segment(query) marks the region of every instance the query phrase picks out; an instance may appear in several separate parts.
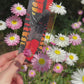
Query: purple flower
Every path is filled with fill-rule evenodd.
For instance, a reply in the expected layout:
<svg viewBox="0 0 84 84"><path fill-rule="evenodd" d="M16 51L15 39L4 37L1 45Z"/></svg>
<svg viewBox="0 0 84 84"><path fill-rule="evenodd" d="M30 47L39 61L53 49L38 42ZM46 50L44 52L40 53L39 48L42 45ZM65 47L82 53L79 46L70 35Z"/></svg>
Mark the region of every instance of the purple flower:
<svg viewBox="0 0 84 84"><path fill-rule="evenodd" d="M22 19L20 17L14 16L10 16L10 17L6 19L6 23L7 27L12 29L13 30L20 29L22 25Z"/></svg>
<svg viewBox="0 0 84 84"><path fill-rule="evenodd" d="M77 23L81 26L82 25L81 21L80 21L78 22Z"/></svg>
<svg viewBox="0 0 84 84"><path fill-rule="evenodd" d="M69 34L70 43L72 43L72 45L75 45L73 46L81 44L82 40L80 36L78 34L74 34L74 33L70 35Z"/></svg>
<svg viewBox="0 0 84 84"><path fill-rule="evenodd" d="M84 18L82 18L82 22L84 23Z"/></svg>
<svg viewBox="0 0 84 84"><path fill-rule="evenodd" d="M80 28L81 25L77 22L74 23L70 26L74 29L76 29Z"/></svg>
<svg viewBox="0 0 84 84"><path fill-rule="evenodd" d="M56 84L56 82L52 82L49 84Z"/></svg>
<svg viewBox="0 0 84 84"><path fill-rule="evenodd" d="M34 70L30 70L28 73L28 76L31 77L35 77L36 74Z"/></svg>
<svg viewBox="0 0 84 84"><path fill-rule="evenodd" d="M78 13L80 15L84 14L83 13L83 10L79 10Z"/></svg>
<svg viewBox="0 0 84 84"><path fill-rule="evenodd" d="M30 57L32 54L31 50L26 48L25 48L23 52L26 57Z"/></svg>
<svg viewBox="0 0 84 84"><path fill-rule="evenodd" d="M9 33L11 34L7 34L4 41L5 41L5 43L9 46L14 46L18 44L19 44L20 40L20 36L14 33Z"/></svg>
<svg viewBox="0 0 84 84"><path fill-rule="evenodd" d="M56 63L53 69L53 71L57 73L61 73L63 70L63 66L62 65L58 63L57 65Z"/></svg>
<svg viewBox="0 0 84 84"><path fill-rule="evenodd" d="M44 54L46 52L47 55L47 52L49 52L51 48L50 46L44 46L42 50Z"/></svg>
<svg viewBox="0 0 84 84"><path fill-rule="evenodd" d="M84 32L84 28L80 28L80 30L83 34Z"/></svg>
<svg viewBox="0 0 84 84"><path fill-rule="evenodd" d="M51 65L51 61L47 55L45 54L39 53L41 54L36 55L38 54L34 55L34 57L31 61L34 69L35 69L40 72L41 70L41 72L48 71L49 70Z"/></svg>
<svg viewBox="0 0 84 84"><path fill-rule="evenodd" d="M26 15L26 9L23 7L24 6L18 3L16 4L14 4L11 8L11 12L17 16L22 16Z"/></svg>

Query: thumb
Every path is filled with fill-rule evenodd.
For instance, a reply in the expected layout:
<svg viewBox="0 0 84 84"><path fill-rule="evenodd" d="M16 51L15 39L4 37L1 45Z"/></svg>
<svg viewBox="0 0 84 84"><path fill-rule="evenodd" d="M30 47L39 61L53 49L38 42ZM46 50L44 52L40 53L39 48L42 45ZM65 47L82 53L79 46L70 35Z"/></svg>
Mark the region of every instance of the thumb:
<svg viewBox="0 0 84 84"><path fill-rule="evenodd" d="M5 74L9 77L11 78L9 79L13 78L13 77L17 71L21 66L24 62L25 61L25 57L22 52L21 54L19 54L11 64L6 71L7 73Z"/></svg>

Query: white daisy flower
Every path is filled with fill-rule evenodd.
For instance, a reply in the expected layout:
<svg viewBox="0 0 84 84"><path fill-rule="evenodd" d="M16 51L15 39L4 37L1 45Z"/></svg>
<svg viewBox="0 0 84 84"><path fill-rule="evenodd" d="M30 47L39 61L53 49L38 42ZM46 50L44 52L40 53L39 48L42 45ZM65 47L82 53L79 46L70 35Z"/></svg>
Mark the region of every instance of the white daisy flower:
<svg viewBox="0 0 84 84"><path fill-rule="evenodd" d="M4 21L0 20L0 30L4 30L8 27L6 27L6 23Z"/></svg>
<svg viewBox="0 0 84 84"><path fill-rule="evenodd" d="M73 66L76 61L77 63L78 57L76 54L72 53L67 53L67 58L65 62L67 62L65 63L71 66Z"/></svg>
<svg viewBox="0 0 84 84"><path fill-rule="evenodd" d="M54 47L50 49L52 50L51 51L47 53L50 58L51 59L55 62L63 62L66 58L66 51L63 50L59 48L55 47Z"/></svg>
<svg viewBox="0 0 84 84"><path fill-rule="evenodd" d="M71 84L84 84L84 69L82 70L83 69L78 69L75 73L74 71L72 77L71 75L72 81L71 79Z"/></svg>
<svg viewBox="0 0 84 84"><path fill-rule="evenodd" d="M51 34L47 32L45 35L44 43L45 41L45 43L52 42L54 38L55 37Z"/></svg>
<svg viewBox="0 0 84 84"><path fill-rule="evenodd" d="M69 44L69 37L66 36L61 34L58 34L58 36L56 36L56 40L55 41L56 45L60 46L61 47L67 47Z"/></svg>
<svg viewBox="0 0 84 84"><path fill-rule="evenodd" d="M84 0L81 0L81 4L84 4Z"/></svg>
<svg viewBox="0 0 84 84"><path fill-rule="evenodd" d="M61 2L60 4L54 3L53 4L49 6L50 11L55 13L58 14L63 15L67 13L67 11L66 11L64 6L61 5Z"/></svg>

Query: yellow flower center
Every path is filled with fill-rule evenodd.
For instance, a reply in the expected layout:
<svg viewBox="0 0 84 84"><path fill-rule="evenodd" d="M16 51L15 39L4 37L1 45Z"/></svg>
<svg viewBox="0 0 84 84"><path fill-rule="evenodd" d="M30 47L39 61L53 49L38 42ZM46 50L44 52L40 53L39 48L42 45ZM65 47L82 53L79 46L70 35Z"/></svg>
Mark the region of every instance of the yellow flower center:
<svg viewBox="0 0 84 84"><path fill-rule="evenodd" d="M77 36L75 36L71 37L75 40L77 40Z"/></svg>
<svg viewBox="0 0 84 84"><path fill-rule="evenodd" d="M82 80L84 83L84 77L83 75Z"/></svg>
<svg viewBox="0 0 84 84"><path fill-rule="evenodd" d="M31 72L31 76L32 75L35 73Z"/></svg>
<svg viewBox="0 0 84 84"><path fill-rule="evenodd" d="M23 8L19 7L16 7L17 10L21 10Z"/></svg>
<svg viewBox="0 0 84 84"><path fill-rule="evenodd" d="M82 11L81 11L78 13L82 13Z"/></svg>
<svg viewBox="0 0 84 84"><path fill-rule="evenodd" d="M46 39L50 39L50 35L49 37L47 34Z"/></svg>
<svg viewBox="0 0 84 84"><path fill-rule="evenodd" d="M75 28L77 25L78 24L74 24Z"/></svg>
<svg viewBox="0 0 84 84"><path fill-rule="evenodd" d="M0 23L0 26L4 24Z"/></svg>
<svg viewBox="0 0 84 84"><path fill-rule="evenodd" d="M12 36L11 35L10 40L14 40L15 38L16 37Z"/></svg>
<svg viewBox="0 0 84 84"><path fill-rule="evenodd" d="M21 69L24 69L24 66L21 66Z"/></svg>
<svg viewBox="0 0 84 84"><path fill-rule="evenodd" d="M59 55L62 53L58 50L55 50L55 53Z"/></svg>
<svg viewBox="0 0 84 84"><path fill-rule="evenodd" d="M45 65L45 60L42 58L39 59L39 64L43 65L44 63Z"/></svg>
<svg viewBox="0 0 84 84"><path fill-rule="evenodd" d="M57 67L55 68L59 70L61 68L59 66L55 66Z"/></svg>
<svg viewBox="0 0 84 84"><path fill-rule="evenodd" d="M18 22L14 20L13 19L12 24L16 25L17 23Z"/></svg>
<svg viewBox="0 0 84 84"><path fill-rule="evenodd" d="M52 42L55 43L55 41Z"/></svg>
<svg viewBox="0 0 84 84"><path fill-rule="evenodd" d="M56 5L56 7L61 8L61 6L60 5Z"/></svg>
<svg viewBox="0 0 84 84"><path fill-rule="evenodd" d="M46 50L48 51L49 49L47 46Z"/></svg>
<svg viewBox="0 0 84 84"><path fill-rule="evenodd" d="M54 82L51 84L56 84Z"/></svg>
<svg viewBox="0 0 84 84"><path fill-rule="evenodd" d="M69 57L72 61L74 58L71 54Z"/></svg>
<svg viewBox="0 0 84 84"><path fill-rule="evenodd" d="M63 37L59 37L60 40L63 41L66 39Z"/></svg>

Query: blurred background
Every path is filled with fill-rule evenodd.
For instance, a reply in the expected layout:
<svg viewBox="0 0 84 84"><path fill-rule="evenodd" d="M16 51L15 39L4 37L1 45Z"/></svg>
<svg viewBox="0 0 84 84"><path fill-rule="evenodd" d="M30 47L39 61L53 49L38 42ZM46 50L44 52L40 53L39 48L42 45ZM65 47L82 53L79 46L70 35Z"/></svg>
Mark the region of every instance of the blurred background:
<svg viewBox="0 0 84 84"><path fill-rule="evenodd" d="M66 10L67 10L67 14L63 16L58 16L56 20L55 28L53 29L55 29L55 33L57 33L61 32L62 33L63 31L63 34L66 30L66 32L71 31L72 31L71 26L71 24L75 21L77 21L78 17L77 11L81 9L82 9L83 6L81 5L80 0L55 0L53 1L59 4L61 1L62 3L62 5L65 6ZM5 21L7 17L9 17L11 15L10 8L12 5L19 2L21 4L22 4L26 9L28 5L28 1L30 0L0 0L0 20L1 20ZM0 45L1 49L0 50L0 54L2 54L6 52L10 51L14 49L17 49L15 48L9 47L5 44L3 40L4 40L5 35L11 31L11 32L13 31L9 29L5 29L7 30L3 31L4 32L3 36L0 31ZM21 35L22 31L22 28L18 30L18 34ZM22 17L24 23L24 19L25 17L26 16ZM7 49L4 49L5 48Z"/></svg>

